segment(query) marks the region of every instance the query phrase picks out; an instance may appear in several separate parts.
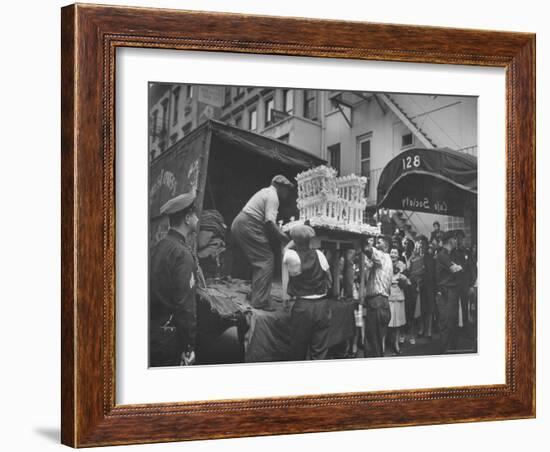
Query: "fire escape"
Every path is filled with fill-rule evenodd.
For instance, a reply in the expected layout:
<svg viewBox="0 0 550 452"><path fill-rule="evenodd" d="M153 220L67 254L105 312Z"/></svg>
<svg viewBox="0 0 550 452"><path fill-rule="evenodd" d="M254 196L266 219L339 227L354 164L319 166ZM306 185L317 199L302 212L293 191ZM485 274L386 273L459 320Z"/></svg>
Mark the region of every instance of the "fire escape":
<svg viewBox="0 0 550 452"><path fill-rule="evenodd" d="M403 123L423 146L428 149L436 148L436 144L426 133L403 109L390 94L353 91L347 92L332 92L329 98L332 103L338 110L348 125L351 130L353 123L352 112L356 106L364 101L370 102L374 100L385 116L389 110ZM391 217L398 228L403 230L408 237L413 238L416 233L412 224L411 218L414 213L403 211L394 211ZM371 170L368 179L367 186L373 185L376 191L377 180L380 175L382 168Z"/></svg>

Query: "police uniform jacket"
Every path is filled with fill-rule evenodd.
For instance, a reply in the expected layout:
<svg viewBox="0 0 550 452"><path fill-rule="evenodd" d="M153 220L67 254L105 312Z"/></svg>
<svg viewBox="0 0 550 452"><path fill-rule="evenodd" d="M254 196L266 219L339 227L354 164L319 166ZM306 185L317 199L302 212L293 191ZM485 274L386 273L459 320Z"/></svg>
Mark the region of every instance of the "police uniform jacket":
<svg viewBox="0 0 550 452"><path fill-rule="evenodd" d="M171 228L165 237L156 245L151 254L150 263L151 282L150 293L150 317L151 327L163 326L170 320L170 325L175 326L178 338L183 350L190 347L194 349L195 343L197 326L196 291L197 264L193 254L183 235Z"/></svg>
<svg viewBox="0 0 550 452"><path fill-rule="evenodd" d="M468 249L464 247L456 248L452 251L451 256L452 261L462 266L463 270L458 277L461 285L466 287L473 286L474 280L473 282L471 267L471 257L470 253Z"/></svg>
<svg viewBox="0 0 550 452"><path fill-rule="evenodd" d="M436 285L438 289L446 288L447 289L455 289L459 287L461 282L460 275L461 272L452 273L450 269L453 263L450 255L446 248L442 248L437 254L435 260Z"/></svg>

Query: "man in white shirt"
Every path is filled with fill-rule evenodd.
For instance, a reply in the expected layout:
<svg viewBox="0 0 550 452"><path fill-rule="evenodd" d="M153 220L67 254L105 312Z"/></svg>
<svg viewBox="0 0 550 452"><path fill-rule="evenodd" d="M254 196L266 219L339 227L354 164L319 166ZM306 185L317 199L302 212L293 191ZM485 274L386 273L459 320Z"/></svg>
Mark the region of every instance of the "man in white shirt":
<svg viewBox="0 0 550 452"><path fill-rule="evenodd" d="M327 293L332 281L329 264L322 251L310 249L310 239L316 235L311 227L303 225L293 227L290 233L292 241L287 246L283 258L283 264L289 272L289 281L287 291L295 300L291 313L291 360L305 360L308 354L312 360L325 359L328 351L328 336L331 312L327 297Z"/></svg>
<svg viewBox="0 0 550 452"><path fill-rule="evenodd" d="M270 302L270 297L274 267L274 256L270 243L270 237L276 238L284 244L288 243L288 238L276 224L280 201L288 198L294 185L285 176L278 175L273 178L270 186L262 189L253 195L232 223L231 230L232 236L243 251L252 268L251 305L255 308L270 311L274 310Z"/></svg>
<svg viewBox="0 0 550 452"><path fill-rule="evenodd" d="M365 339L368 343L369 347L365 346L366 353L376 357L384 357L384 349L383 342L385 337L388 324L391 318L391 314L388 300L389 298L393 275L393 265L390 257L388 253L389 249L389 241L388 237L384 236L377 239L376 247L369 241L365 242L363 246L363 250L368 259L372 260L372 267L369 274L366 286L365 306L366 308L366 332Z"/></svg>

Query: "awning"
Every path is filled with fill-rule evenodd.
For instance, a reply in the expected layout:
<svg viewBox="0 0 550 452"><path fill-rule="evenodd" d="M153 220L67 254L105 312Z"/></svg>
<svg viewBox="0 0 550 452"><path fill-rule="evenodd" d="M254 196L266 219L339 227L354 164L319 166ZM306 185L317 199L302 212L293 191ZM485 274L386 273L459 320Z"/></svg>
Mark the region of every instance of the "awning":
<svg viewBox="0 0 550 452"><path fill-rule="evenodd" d="M465 206L477 197L477 157L448 149L411 149L401 153L389 162L383 170L379 180L377 191L377 206L391 209L416 211L455 216L463 216Z"/></svg>

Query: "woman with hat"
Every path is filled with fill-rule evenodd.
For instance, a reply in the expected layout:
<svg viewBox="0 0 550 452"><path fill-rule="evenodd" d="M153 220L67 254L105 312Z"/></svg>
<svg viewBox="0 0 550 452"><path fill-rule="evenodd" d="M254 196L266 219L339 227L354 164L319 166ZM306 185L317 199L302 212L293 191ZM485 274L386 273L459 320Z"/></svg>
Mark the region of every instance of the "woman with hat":
<svg viewBox="0 0 550 452"><path fill-rule="evenodd" d="M402 273L405 269L405 264L399 260L399 254L397 248L392 248L390 252L390 256L393 266L393 272L389 298L388 298L391 315L388 327L392 335L393 346L396 353L401 354L399 343L399 334L401 327L406 324L405 305L405 294L404 289L411 284L410 280Z"/></svg>

